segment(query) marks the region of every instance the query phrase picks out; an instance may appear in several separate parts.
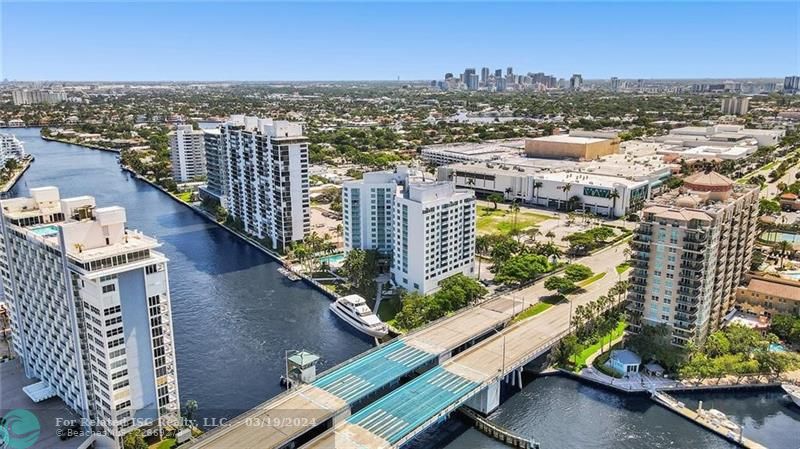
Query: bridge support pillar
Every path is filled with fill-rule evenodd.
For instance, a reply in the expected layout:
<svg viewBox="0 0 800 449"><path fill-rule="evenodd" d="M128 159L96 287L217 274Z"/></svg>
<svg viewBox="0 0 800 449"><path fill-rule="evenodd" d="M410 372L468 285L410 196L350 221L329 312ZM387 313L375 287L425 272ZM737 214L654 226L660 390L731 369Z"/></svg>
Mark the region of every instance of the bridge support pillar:
<svg viewBox="0 0 800 449"><path fill-rule="evenodd" d="M468 407L485 415L494 411L500 405L500 380L499 380L487 386L487 387L477 394L468 399L465 403Z"/></svg>
<svg viewBox="0 0 800 449"><path fill-rule="evenodd" d="M335 426L347 419L347 418L351 416L351 410L349 407L337 414L332 418L332 425Z"/></svg>

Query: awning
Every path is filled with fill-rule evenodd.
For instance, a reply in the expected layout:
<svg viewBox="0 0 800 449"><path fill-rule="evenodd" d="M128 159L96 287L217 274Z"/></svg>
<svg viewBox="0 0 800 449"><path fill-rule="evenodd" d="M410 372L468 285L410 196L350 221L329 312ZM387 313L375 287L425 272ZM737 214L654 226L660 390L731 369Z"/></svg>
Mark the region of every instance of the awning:
<svg viewBox="0 0 800 449"><path fill-rule="evenodd" d="M23 387L23 390L26 394L33 402L37 403L48 399L56 396L55 390L47 383L41 380L40 382Z"/></svg>

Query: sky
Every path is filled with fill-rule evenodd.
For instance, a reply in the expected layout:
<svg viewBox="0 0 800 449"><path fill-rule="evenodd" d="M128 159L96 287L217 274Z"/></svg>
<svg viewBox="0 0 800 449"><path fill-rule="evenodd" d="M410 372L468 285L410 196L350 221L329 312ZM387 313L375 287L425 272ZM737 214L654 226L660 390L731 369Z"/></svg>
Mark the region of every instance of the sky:
<svg viewBox="0 0 800 449"><path fill-rule="evenodd" d="M358 2L172 2L16 2L0 1L0 78L15 80L209 80L427 80L443 78L444 72L462 73L465 67L514 68L516 73L543 72L567 79L573 73L582 73L584 79L629 78L719 78L778 77L800 73L800 2L615 2L520 2L486 3L470 1L380 3Z"/></svg>

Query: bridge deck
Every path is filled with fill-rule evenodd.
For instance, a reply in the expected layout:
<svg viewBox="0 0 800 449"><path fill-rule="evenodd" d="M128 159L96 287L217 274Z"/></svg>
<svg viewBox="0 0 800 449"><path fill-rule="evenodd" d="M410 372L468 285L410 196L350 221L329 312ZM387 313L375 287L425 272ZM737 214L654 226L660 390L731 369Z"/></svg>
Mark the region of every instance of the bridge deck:
<svg viewBox="0 0 800 449"><path fill-rule="evenodd" d="M457 355L371 404L342 423L304 446L309 449L333 448L346 449L362 447L357 444L371 434L374 442L385 441L382 445L368 446L372 449L395 447L404 443L406 439L425 427L425 423L433 419L452 406L461 404L477 391L535 357L569 329L570 305L562 302L541 314L520 322L502 331ZM586 292L574 298L573 303L581 304L591 301L613 284L611 276L590 285ZM354 435L359 435L358 441L350 438Z"/></svg>
<svg viewBox="0 0 800 449"><path fill-rule="evenodd" d="M521 301L502 296L450 317L421 330L383 345L323 375L312 384L282 394L264 403L247 413L234 419L228 425L213 430L193 444L192 448L227 449L242 449L254 447L277 447L296 438L317 425L329 419L358 401L396 381L442 354L465 343L510 319L514 311L522 310ZM355 430L337 437L341 439L353 437L357 441L374 441L375 435L361 430Z"/></svg>

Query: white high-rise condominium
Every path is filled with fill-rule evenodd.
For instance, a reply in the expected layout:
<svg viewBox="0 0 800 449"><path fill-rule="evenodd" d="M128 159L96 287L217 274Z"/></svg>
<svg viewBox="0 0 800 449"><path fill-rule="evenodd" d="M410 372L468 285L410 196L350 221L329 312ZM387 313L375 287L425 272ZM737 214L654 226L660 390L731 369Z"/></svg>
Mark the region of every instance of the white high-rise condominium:
<svg viewBox="0 0 800 449"><path fill-rule="evenodd" d="M474 277L474 256L476 232L476 209L474 191L466 189L456 189L451 181L410 183L403 192L395 197L393 231L393 259L391 274L395 284L406 289L428 294L438 289L440 281L459 273Z"/></svg>
<svg viewBox="0 0 800 449"><path fill-rule="evenodd" d="M343 229L344 248L346 252L355 249L375 250L385 255L391 254L393 246L393 235L392 226L394 205L399 186L407 186L410 179L416 179L420 176L406 167L401 166L393 171L388 171L365 173L361 180L344 182L342 193Z"/></svg>
<svg viewBox="0 0 800 449"><path fill-rule="evenodd" d="M172 131L168 134L173 177L174 181L180 183L189 182L206 176L206 157L204 147L204 132L201 130L193 130L192 125L177 125L176 130Z"/></svg>
<svg viewBox="0 0 800 449"><path fill-rule="evenodd" d="M711 172L697 174L687 177L679 193L664 194L658 197L643 210L643 218L634 235L631 243L633 264L627 302L630 332L638 332L646 325L666 325L669 329L672 343L677 346L685 346L690 342L701 345L710 333L722 325L727 314L734 309L736 289L749 269L757 228L759 190L757 186L737 184L720 174Z"/></svg>
<svg viewBox="0 0 800 449"><path fill-rule="evenodd" d="M0 169L4 168L9 160L21 161L25 156L25 152L23 144L13 134L0 133Z"/></svg>
<svg viewBox="0 0 800 449"><path fill-rule="evenodd" d="M227 167L226 203L230 216L236 220L246 232L260 239L268 239L273 249L283 250L293 242L303 240L310 228L308 165L308 139L304 135L301 123L237 115L221 127L221 140L224 150Z"/></svg>
<svg viewBox="0 0 800 449"><path fill-rule="evenodd" d="M722 114L735 115L744 115L748 114L750 97L727 97L722 99L721 110Z"/></svg>
<svg viewBox="0 0 800 449"><path fill-rule="evenodd" d="M207 182L206 186L200 188L201 197L210 197L216 201L222 206L226 205L225 198L227 171L227 165L224 148L221 143L221 134L219 129L207 129L203 131L207 178Z"/></svg>
<svg viewBox="0 0 800 449"><path fill-rule="evenodd" d="M156 240L126 227L126 210L120 207L95 208L95 198L88 196L62 199L55 187L31 188L31 198L17 198L0 201L0 269L5 297L10 309L14 350L21 357L27 377L39 379L38 400L58 395L73 410L91 423L92 431L105 434L119 443L123 435L136 428L175 425L179 417L179 399L172 332L167 258L154 250L161 245Z"/></svg>

